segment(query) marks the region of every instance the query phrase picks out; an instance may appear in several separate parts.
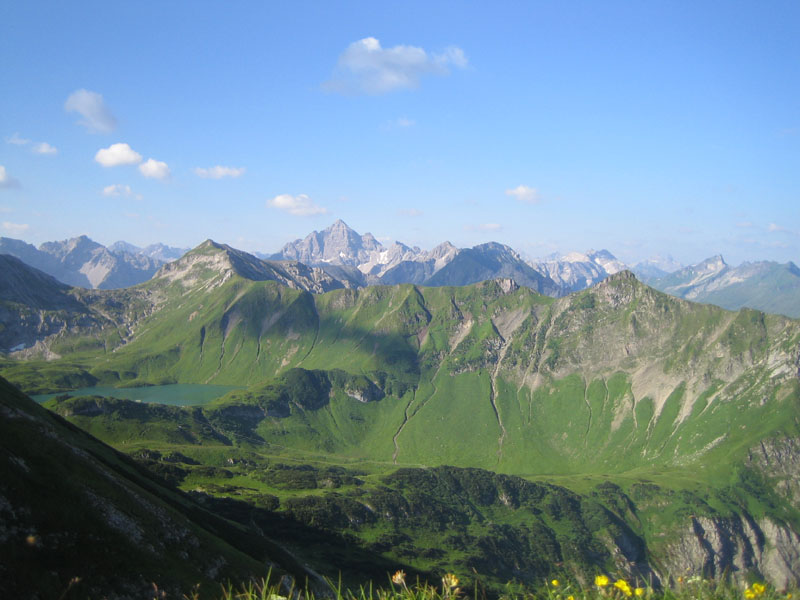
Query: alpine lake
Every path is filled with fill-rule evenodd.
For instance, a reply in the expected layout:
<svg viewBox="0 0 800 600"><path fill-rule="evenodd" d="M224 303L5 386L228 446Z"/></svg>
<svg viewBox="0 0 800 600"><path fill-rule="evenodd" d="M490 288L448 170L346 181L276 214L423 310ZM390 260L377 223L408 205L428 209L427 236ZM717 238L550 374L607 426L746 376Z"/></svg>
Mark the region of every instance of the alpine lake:
<svg viewBox="0 0 800 600"><path fill-rule="evenodd" d="M143 403L152 403L176 406L198 406L207 404L235 389L242 389L242 386L236 386L201 384L167 384L161 385L130 387L99 386L82 388L67 392L31 396L36 402L43 403L53 398L65 395L74 397L83 396L99 396L130 400Z"/></svg>

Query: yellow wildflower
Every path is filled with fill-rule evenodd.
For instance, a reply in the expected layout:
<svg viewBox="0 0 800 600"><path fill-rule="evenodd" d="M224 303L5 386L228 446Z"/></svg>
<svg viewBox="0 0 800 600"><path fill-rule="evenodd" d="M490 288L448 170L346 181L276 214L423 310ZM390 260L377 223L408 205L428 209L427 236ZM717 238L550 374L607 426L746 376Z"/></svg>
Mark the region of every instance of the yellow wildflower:
<svg viewBox="0 0 800 600"><path fill-rule="evenodd" d="M640 587L638 587L634 589L634 592L635 596L640 597L644 595L645 593L645 589Z"/></svg>
<svg viewBox="0 0 800 600"><path fill-rule="evenodd" d="M763 584L757 583L753 583L752 588L753 592L757 595L759 596L763 594L766 590L766 586Z"/></svg>
<svg viewBox="0 0 800 600"><path fill-rule="evenodd" d="M453 574L447 573L442 579L443 586L446 588L454 588L458 585L459 581L457 577Z"/></svg>
<svg viewBox="0 0 800 600"><path fill-rule="evenodd" d="M629 584L624 579L619 579L614 583L614 587L615 587L623 592L627 596L632 596L632 591Z"/></svg>
<svg viewBox="0 0 800 600"><path fill-rule="evenodd" d="M399 570L392 576L391 580L394 584L401 585L405 584L405 574L403 570Z"/></svg>
<svg viewBox="0 0 800 600"><path fill-rule="evenodd" d="M610 581L608 577L604 575L598 575L597 577L596 575L594 582L596 586L601 587L605 587L609 585Z"/></svg>
<svg viewBox="0 0 800 600"><path fill-rule="evenodd" d="M753 600L756 596L755 592L751 589L747 588L744 593L745 598L748 600Z"/></svg>
<svg viewBox="0 0 800 600"><path fill-rule="evenodd" d="M560 584L559 580L555 579L554 579L550 582L553 587L558 587Z"/></svg>
<svg viewBox="0 0 800 600"><path fill-rule="evenodd" d="M575 600L574 596L573 595L569 595L568 597L567 595L567 600Z"/></svg>

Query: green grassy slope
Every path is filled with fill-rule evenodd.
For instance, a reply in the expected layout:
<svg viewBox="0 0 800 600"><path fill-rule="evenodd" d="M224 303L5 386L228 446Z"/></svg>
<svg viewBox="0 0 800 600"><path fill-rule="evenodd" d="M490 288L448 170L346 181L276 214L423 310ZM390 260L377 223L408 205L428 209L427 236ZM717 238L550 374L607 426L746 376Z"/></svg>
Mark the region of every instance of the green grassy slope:
<svg viewBox="0 0 800 600"><path fill-rule="evenodd" d="M0 591L4 597L30 597L34 591L42 597L60 597L69 587L71 578L81 579L69 591L77 597L99 597L110 593L143 597L154 583L171 592L190 590L197 583L209 589L229 577L242 578L266 573L270 564L285 573L273 560L283 561L284 566L304 578L304 571L278 546L212 514L123 455L41 407L0 378L0 460L3 476L0 480Z"/></svg>

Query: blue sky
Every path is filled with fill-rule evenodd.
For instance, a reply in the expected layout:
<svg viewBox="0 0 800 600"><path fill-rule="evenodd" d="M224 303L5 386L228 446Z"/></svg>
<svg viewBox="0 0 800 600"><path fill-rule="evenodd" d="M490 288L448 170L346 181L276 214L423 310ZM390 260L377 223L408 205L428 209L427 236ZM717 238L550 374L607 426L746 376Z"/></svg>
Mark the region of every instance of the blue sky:
<svg viewBox="0 0 800 600"><path fill-rule="evenodd" d="M209 237L245 250L269 252L341 217L356 231L427 248L447 239L461 248L492 240L506 243L530 257L603 247L630 263L660 254L691 264L719 252L733 265L745 260L800 261L800 7L798 2L269 2L29 2L0 4L0 235L38 243L86 234L105 245L121 239L141 246L158 241L189 248Z"/></svg>

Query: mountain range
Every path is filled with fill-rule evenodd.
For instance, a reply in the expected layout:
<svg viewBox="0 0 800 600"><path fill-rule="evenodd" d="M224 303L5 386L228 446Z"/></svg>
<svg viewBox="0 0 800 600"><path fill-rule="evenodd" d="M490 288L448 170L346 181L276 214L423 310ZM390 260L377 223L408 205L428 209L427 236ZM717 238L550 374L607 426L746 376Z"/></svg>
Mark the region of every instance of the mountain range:
<svg viewBox="0 0 800 600"><path fill-rule="evenodd" d="M275 254L254 254L273 269L281 270L280 263L288 262L290 271L300 263L315 270L321 290L407 283L429 286L466 285L504 276L543 294L558 297L585 289L622 270L630 270L651 286L675 296L716 305L733 310L746 307L800 318L800 269L792 263L782 264L766 261L731 267L719 256L685 268L668 257L641 262L632 266L626 265L606 250L567 253L536 260L527 260L510 247L492 242L461 250L447 241L428 251L396 242L384 247L371 233L360 234L339 220L327 228L286 244ZM187 251L157 243L142 249L126 242L117 242L106 248L82 236L68 241L43 243L38 249L19 240L0 238L0 253L10 254L70 285L104 289L128 287L150 279L160 266L183 255ZM326 275L323 283L320 272Z"/></svg>
<svg viewBox="0 0 800 600"><path fill-rule="evenodd" d="M607 571L647 581L668 582L671 573L767 578L777 586L799 583L800 561L800 428L800 322L748 309L734 312L661 294L624 269L587 289L554 299L506 277L467 285L422 286L410 284L348 288L319 269L296 262L268 262L209 240L159 270L151 280L130 288L103 291L70 288L8 256L2 272L15 273L2 290L3 324L17 322L0 340L4 349L20 348L0 360L0 375L26 393L64 392L92 385L222 384L238 387L208 405L170 410L121 400L62 395L46 406L187 491L203 490L214 508L233 497L249 506L228 509L251 534L259 531L247 512L262 505L273 522L301 524L307 534L289 550L326 576L395 563L424 574L475 573L495 590L511 579L530 583L559 572L576 578ZM342 536L360 555L346 557L321 534ZM501 248L491 248L498 260L515 260ZM485 265L463 250L475 271ZM162 460L176 451L184 458Z"/></svg>
<svg viewBox="0 0 800 600"><path fill-rule="evenodd" d="M142 249L124 242L118 242L107 248L84 235L64 241L43 243L38 248L22 241L0 236L0 254L11 255L69 285L86 288L109 289L128 287L148 280L158 269L161 265L182 255L186 250L155 244Z"/></svg>
<svg viewBox="0 0 800 600"><path fill-rule="evenodd" d="M733 310L746 306L769 312L800 318L800 269L792 262L781 264L767 261L743 263L737 267L730 267L719 254L698 264L654 277L645 277L643 280L657 289L681 298L713 304Z"/></svg>

